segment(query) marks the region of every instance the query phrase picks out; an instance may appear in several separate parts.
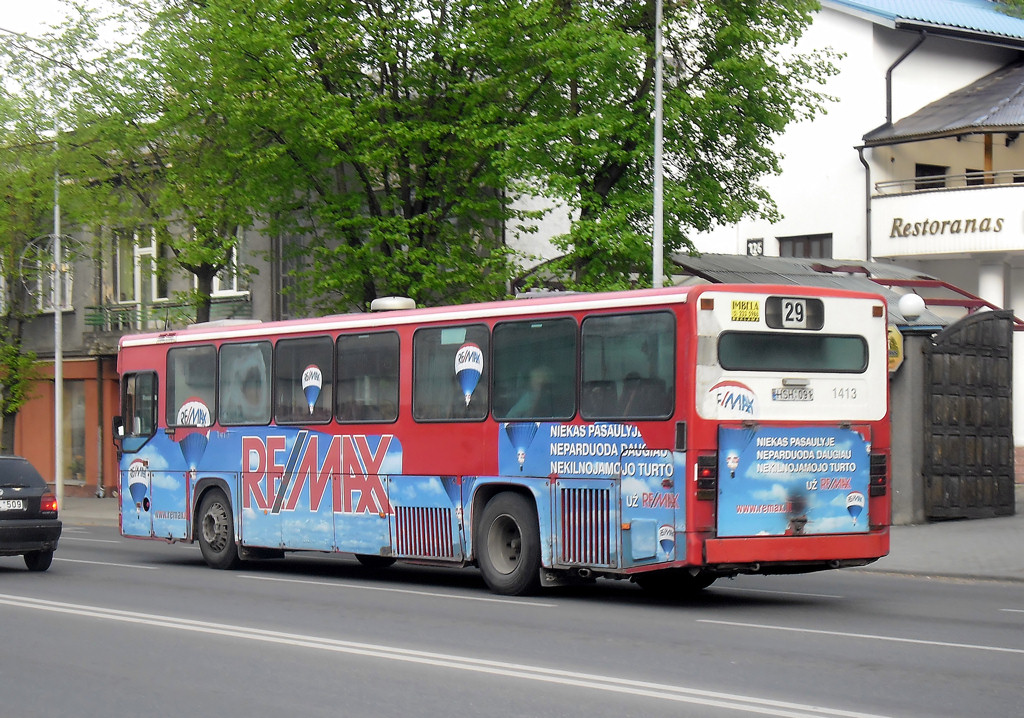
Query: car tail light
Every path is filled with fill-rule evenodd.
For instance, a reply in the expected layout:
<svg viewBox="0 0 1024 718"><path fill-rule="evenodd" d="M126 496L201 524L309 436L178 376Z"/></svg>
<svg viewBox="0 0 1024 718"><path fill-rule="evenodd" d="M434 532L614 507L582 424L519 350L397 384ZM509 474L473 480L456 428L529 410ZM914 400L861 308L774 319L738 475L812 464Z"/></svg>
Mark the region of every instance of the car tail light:
<svg viewBox="0 0 1024 718"><path fill-rule="evenodd" d="M50 493L44 493L40 500L40 511L46 513L57 513L58 507L56 496Z"/></svg>
<svg viewBox="0 0 1024 718"><path fill-rule="evenodd" d="M873 497L886 495L887 491L887 456L883 454L870 454L870 462L869 475L870 479L869 494Z"/></svg>
<svg viewBox="0 0 1024 718"><path fill-rule="evenodd" d="M717 454L706 454L697 456L697 471L696 475L697 487L697 500L714 501L717 495L718 467Z"/></svg>

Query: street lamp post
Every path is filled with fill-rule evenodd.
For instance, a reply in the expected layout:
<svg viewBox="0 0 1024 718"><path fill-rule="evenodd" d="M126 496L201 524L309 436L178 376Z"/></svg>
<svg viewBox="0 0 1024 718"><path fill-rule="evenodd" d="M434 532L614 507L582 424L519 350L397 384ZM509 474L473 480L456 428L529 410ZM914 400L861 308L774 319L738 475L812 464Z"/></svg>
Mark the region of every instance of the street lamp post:
<svg viewBox="0 0 1024 718"><path fill-rule="evenodd" d="M653 228L652 287L663 287L663 160L662 156L663 144L663 105L662 101L663 87L662 19L662 0L656 0L655 21L655 85L654 172Z"/></svg>
<svg viewBox="0 0 1024 718"><path fill-rule="evenodd" d="M64 495L63 466L64 445L63 430L63 398L62 333L63 313L62 282L63 278L62 265L61 223L59 199L59 167L56 160L58 145L57 132L58 128L55 115L54 124L54 143L55 163L54 167L53 250L54 258L52 297L53 301L54 323L54 427L55 434L54 447L55 454L54 473L55 491L58 507L62 507Z"/></svg>

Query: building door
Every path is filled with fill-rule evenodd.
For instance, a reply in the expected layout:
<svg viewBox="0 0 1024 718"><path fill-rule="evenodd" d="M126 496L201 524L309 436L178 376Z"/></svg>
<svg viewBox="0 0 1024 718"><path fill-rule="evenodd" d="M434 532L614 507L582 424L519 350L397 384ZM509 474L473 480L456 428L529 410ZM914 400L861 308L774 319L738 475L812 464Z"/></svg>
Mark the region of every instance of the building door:
<svg viewBox="0 0 1024 718"><path fill-rule="evenodd" d="M1014 451L1012 421L1012 359L1013 319L1011 311L976 312L946 328L924 349L925 359L924 382L925 424L923 472L926 516L930 519L977 518L1014 514Z"/></svg>

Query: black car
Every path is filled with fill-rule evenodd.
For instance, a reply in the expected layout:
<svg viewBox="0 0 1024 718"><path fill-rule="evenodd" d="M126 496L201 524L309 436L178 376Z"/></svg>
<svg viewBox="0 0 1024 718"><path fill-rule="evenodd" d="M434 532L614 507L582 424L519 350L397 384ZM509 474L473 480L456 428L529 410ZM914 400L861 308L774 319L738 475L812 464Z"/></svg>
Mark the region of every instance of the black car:
<svg viewBox="0 0 1024 718"><path fill-rule="evenodd" d="M0 456L0 556L23 555L26 565L30 571L44 571L49 568L61 533L62 524L58 517L57 501L44 479L27 459L16 456Z"/></svg>

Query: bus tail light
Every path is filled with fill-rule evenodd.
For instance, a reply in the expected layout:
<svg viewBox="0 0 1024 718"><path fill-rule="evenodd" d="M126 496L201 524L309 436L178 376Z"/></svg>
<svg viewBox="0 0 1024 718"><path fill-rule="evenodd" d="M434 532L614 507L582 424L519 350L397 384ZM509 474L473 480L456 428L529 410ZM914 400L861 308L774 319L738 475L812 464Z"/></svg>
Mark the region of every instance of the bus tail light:
<svg viewBox="0 0 1024 718"><path fill-rule="evenodd" d="M717 492L718 468L717 454L706 454L697 456L697 470L696 474L697 488L696 498L699 500L710 501L716 500Z"/></svg>
<svg viewBox="0 0 1024 718"><path fill-rule="evenodd" d="M873 497L886 495L887 491L887 457L883 454L870 454L869 476L870 478L869 494Z"/></svg>

